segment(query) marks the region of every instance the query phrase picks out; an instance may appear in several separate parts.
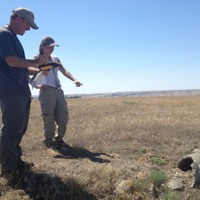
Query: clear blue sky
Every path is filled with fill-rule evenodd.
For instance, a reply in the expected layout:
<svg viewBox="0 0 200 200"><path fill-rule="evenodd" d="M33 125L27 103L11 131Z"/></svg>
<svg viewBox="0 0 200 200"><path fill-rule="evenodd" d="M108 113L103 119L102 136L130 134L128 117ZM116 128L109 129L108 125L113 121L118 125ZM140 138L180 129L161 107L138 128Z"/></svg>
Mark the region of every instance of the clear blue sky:
<svg viewBox="0 0 200 200"><path fill-rule="evenodd" d="M38 52L39 43L44 36L51 35L60 46L55 49L54 54L58 56L65 67L73 74L75 78L82 82L84 86L76 89L75 85L61 74L59 75L65 94L100 93L130 91L166 90L183 89L200 89L200 0L59 0L55 1L47 0L1 0L0 13L0 24L4 25L8 23L11 12L14 8L21 7L26 7L32 10L35 15L35 20L40 29L26 32L24 36L18 36L23 45L26 53L26 57L30 58ZM37 94L39 90L32 90L32 94Z"/></svg>

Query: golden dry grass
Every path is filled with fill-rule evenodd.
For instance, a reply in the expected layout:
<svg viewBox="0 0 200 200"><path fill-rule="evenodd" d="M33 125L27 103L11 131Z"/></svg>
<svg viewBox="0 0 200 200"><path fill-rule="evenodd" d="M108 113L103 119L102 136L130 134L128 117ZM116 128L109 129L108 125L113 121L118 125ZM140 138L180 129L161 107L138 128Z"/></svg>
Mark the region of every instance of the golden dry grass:
<svg viewBox="0 0 200 200"><path fill-rule="evenodd" d="M32 199L43 200L66 199L77 200L100 199L104 200L153 199L150 195L149 188L151 184L149 177L151 170L158 167L167 174L169 180L174 179L174 174L178 173L182 175L185 182L185 189L176 194L182 200L189 194L191 200L196 200L200 193L199 189L189 189L191 177L188 172L181 172L177 167L177 162L184 156L192 152L193 149L200 148L200 96L190 96L156 97L110 98L93 98L67 99L70 115L67 133L65 139L74 149L72 153L64 155L45 149L42 143L43 137L43 124L38 100L33 100L32 104L29 127L27 133L23 139L22 143L24 159L36 163L32 173L14 188L8 186L3 178L0 178L0 199L16 200L23 199L28 200ZM135 189L134 194L130 195L126 194L119 194L115 192L118 184L125 180L132 180ZM165 161L165 164L157 166L150 160L153 155ZM162 200L162 193L169 192L166 187L162 187L159 192L160 197Z"/></svg>

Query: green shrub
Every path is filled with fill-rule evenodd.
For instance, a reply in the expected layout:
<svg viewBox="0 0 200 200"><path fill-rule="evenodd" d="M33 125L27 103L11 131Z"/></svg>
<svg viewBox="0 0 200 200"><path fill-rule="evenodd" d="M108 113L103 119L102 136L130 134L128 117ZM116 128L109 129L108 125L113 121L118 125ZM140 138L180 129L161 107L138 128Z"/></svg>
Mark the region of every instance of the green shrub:
<svg viewBox="0 0 200 200"><path fill-rule="evenodd" d="M173 191L166 191L168 192L164 192L161 196L161 199L164 200L181 200L181 199L178 193Z"/></svg>
<svg viewBox="0 0 200 200"><path fill-rule="evenodd" d="M140 147L138 151L141 153L146 153L147 151L146 147Z"/></svg>
<svg viewBox="0 0 200 200"><path fill-rule="evenodd" d="M167 175L163 172L159 170L152 170L150 174L150 179L151 181L154 185L159 187L159 186L167 180Z"/></svg>
<svg viewBox="0 0 200 200"><path fill-rule="evenodd" d="M154 163L158 165L162 165L166 164L166 161L162 159L155 156L152 156L150 159L152 163Z"/></svg>

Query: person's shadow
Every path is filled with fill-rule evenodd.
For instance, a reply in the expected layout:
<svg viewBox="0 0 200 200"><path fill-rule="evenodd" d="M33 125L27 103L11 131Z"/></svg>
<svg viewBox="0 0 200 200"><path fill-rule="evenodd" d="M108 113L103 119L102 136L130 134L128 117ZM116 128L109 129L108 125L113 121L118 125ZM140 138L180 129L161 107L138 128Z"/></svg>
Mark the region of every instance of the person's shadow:
<svg viewBox="0 0 200 200"><path fill-rule="evenodd" d="M25 176L21 177L21 178L18 182L14 184L10 184L11 187L15 189L20 189L24 191L31 199L36 200L97 200L97 199L94 194L90 194L83 190L83 187L77 183L73 178L66 180L66 182L63 182L61 178L57 176L44 173L40 173L30 172Z"/></svg>
<svg viewBox="0 0 200 200"><path fill-rule="evenodd" d="M64 181L58 176L51 174L41 172L41 173L30 171L29 173L22 177L14 183L11 183L10 186L15 189L20 189L24 191L31 199L36 200L97 200L96 196L85 191L84 191L83 187L72 178L70 178ZM81 148L73 147L71 151L58 151L58 154L54 156L54 158L69 159L87 158L94 162L105 163L111 162L109 160L98 157L100 156L104 156L112 158L113 157L109 155L104 153L89 152L91 151Z"/></svg>
<svg viewBox="0 0 200 200"><path fill-rule="evenodd" d="M73 147L70 151L58 150L58 153L60 153L53 157L56 158L61 158L72 159L76 159L81 158L79 159L87 158L92 161L94 162L105 163L109 163L110 161L111 160L101 158L98 156L103 156L101 155L108 157L113 158L113 157L105 153L102 153L92 152L86 149L78 147Z"/></svg>

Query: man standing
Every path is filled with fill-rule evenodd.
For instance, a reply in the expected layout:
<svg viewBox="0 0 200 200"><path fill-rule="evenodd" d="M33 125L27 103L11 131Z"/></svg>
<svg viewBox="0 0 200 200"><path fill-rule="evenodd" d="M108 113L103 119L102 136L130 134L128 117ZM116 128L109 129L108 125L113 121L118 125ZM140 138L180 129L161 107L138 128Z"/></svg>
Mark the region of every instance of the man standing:
<svg viewBox="0 0 200 200"><path fill-rule="evenodd" d="M21 140L27 129L29 117L31 98L31 94L28 83L28 75L36 73L39 70L32 68L47 62L47 57L43 55L34 60L25 58L24 50L17 36L18 35L22 35L31 28L38 29L38 27L34 21L34 14L29 9L20 7L12 11L10 18L9 24L0 28L0 104L2 115L2 125L0 135L0 154L1 176L9 179L13 177L19 177L26 171L33 167L33 164L27 163L21 159L22 151L20 144Z"/></svg>

